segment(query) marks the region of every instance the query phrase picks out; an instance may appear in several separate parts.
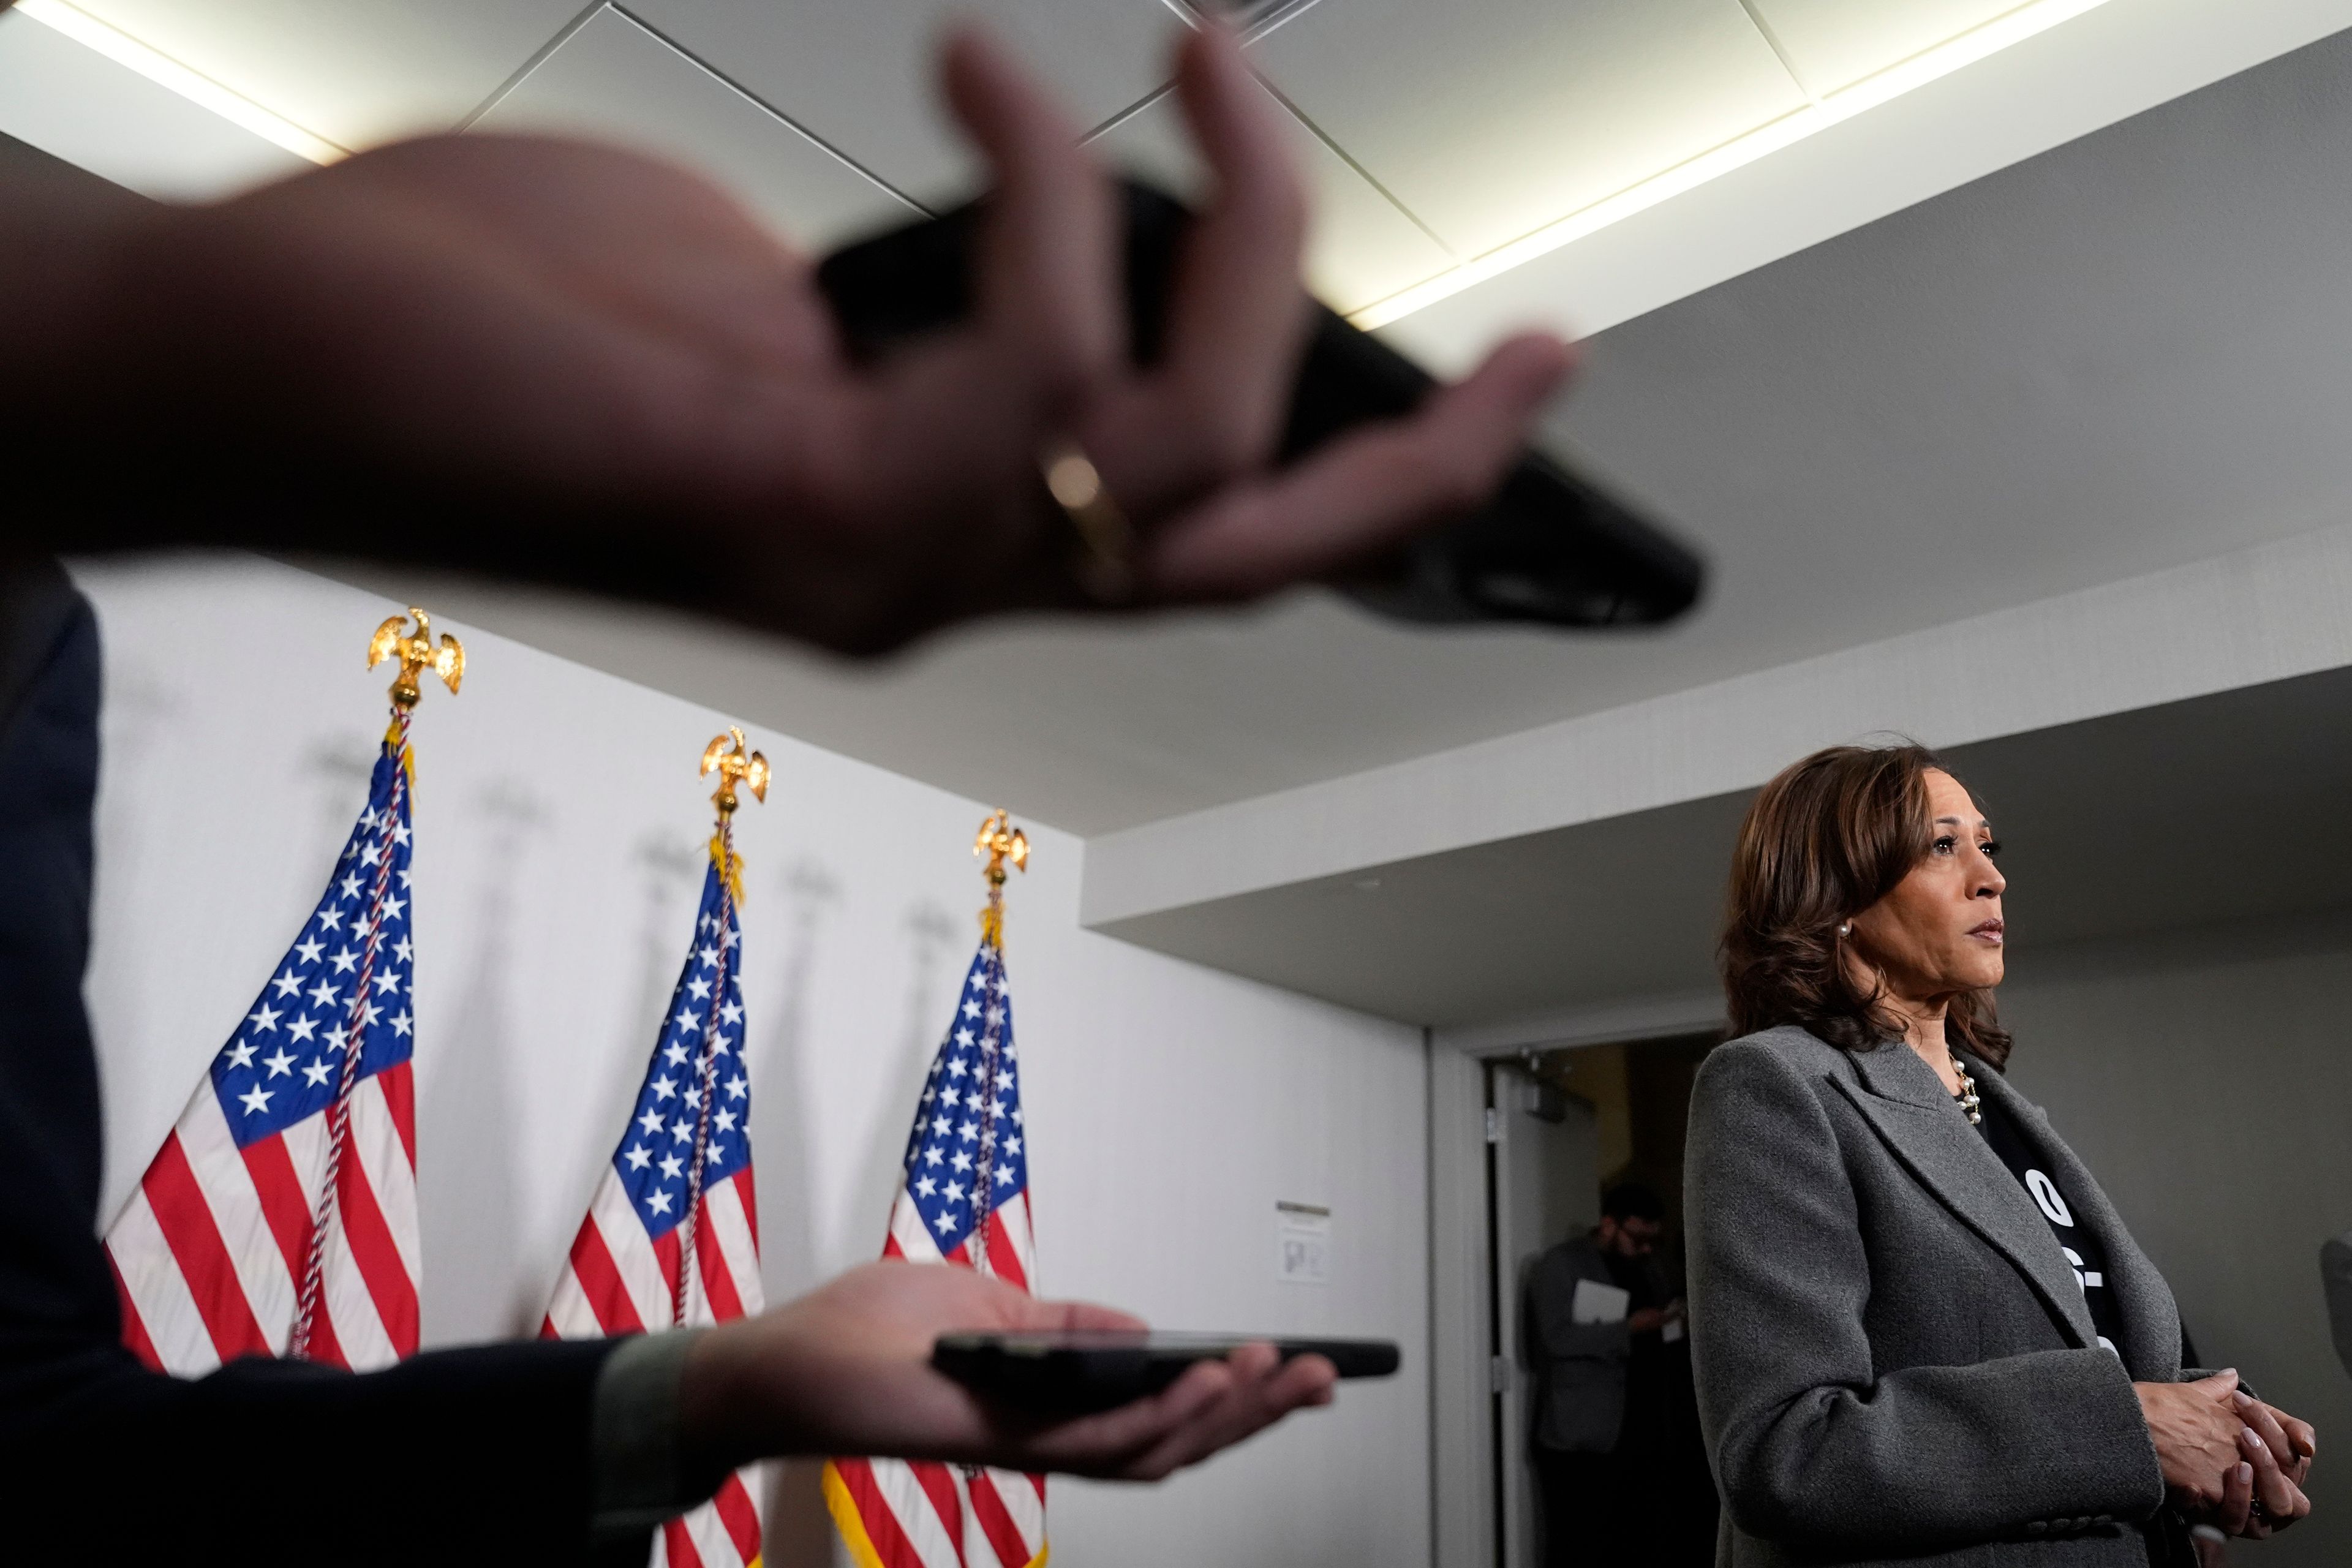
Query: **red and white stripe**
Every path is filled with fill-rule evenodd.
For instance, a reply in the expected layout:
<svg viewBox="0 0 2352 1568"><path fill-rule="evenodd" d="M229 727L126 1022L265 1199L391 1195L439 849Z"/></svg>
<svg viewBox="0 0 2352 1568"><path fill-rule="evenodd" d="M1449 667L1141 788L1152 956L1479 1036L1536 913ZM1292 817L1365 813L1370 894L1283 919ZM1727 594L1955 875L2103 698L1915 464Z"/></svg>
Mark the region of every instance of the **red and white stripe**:
<svg viewBox="0 0 2352 1568"><path fill-rule="evenodd" d="M682 1252L677 1227L653 1238L639 1219L615 1171L608 1165L574 1241L541 1328L543 1338L575 1340L664 1330L674 1325ZM750 1165L704 1191L697 1208L696 1269L687 1284L683 1326L705 1325L759 1312L762 1308L753 1169ZM755 1568L761 1560L762 1523L758 1467L730 1475L711 1501L663 1526L651 1560L656 1568Z"/></svg>
<svg viewBox="0 0 2352 1568"><path fill-rule="evenodd" d="M121 1299L125 1340L151 1367L177 1375L199 1376L240 1355L280 1356L285 1351L308 1258L327 1141L325 1111L239 1150L208 1072L105 1236ZM325 1251L320 1310L310 1338L310 1359L358 1371L385 1367L418 1349L421 1257L416 1199L413 1066L404 1060L360 1080L350 1096L351 1121Z"/></svg>
<svg viewBox="0 0 2352 1568"><path fill-rule="evenodd" d="M826 1467L824 1481L829 1501L856 1568L1042 1568L1046 1553L1044 1476L923 1462L856 1458L833 1459ZM978 1269L1029 1291L1035 1270L1029 1197L1025 1188L992 1210L985 1222L987 1246ZM901 1183L883 1251L884 1258L974 1268L969 1240L943 1255Z"/></svg>

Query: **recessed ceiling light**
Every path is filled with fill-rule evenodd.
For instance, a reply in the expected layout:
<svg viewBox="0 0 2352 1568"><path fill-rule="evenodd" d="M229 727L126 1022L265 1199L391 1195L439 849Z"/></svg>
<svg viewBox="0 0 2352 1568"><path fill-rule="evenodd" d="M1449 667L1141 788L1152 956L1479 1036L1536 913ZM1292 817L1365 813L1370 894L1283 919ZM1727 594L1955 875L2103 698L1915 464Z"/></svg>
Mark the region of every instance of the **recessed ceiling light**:
<svg viewBox="0 0 2352 1568"><path fill-rule="evenodd" d="M2037 0L1839 90L1818 98L1780 118L1444 272L1351 313L1349 321L1367 331L1391 322L1638 214L2095 8L2105 0Z"/></svg>
<svg viewBox="0 0 2352 1568"><path fill-rule="evenodd" d="M324 165L347 156L347 150L317 136L62 0L18 0L14 11L40 22L156 83L306 160Z"/></svg>

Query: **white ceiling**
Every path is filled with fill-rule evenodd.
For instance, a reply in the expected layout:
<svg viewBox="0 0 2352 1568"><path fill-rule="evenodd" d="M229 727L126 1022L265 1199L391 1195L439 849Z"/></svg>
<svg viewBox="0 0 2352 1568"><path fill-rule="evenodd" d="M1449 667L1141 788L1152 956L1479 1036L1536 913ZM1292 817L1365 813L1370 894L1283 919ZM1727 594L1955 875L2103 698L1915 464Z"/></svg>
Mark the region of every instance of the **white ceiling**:
<svg viewBox="0 0 2352 1568"><path fill-rule="evenodd" d="M837 234L912 218L919 211L897 194L700 66L625 13L599 8L474 122L483 131L532 130L594 135L658 152L711 173L779 228Z"/></svg>
<svg viewBox="0 0 2352 1568"><path fill-rule="evenodd" d="M2352 229L2341 174L2352 162L2352 35L2321 43L1612 330L1588 343L1586 373L1558 423L1607 474L1705 543L1717 563L1712 598L1686 625L1658 636L1563 637L1520 630L1444 632L1391 626L1317 595L1250 614L1182 616L1140 630L1069 623L992 627L942 638L887 667L854 670L718 629L613 618L483 587L440 587L448 612L1082 833L1097 833L1324 780L2300 532L2345 518L2352 477L2342 364L2352 362L2352 299L2342 280Z"/></svg>
<svg viewBox="0 0 2352 1568"><path fill-rule="evenodd" d="M970 181L969 161L935 105L931 54L939 29L952 14L977 11L1037 67L1085 124L1116 126L1108 147L1164 170L1174 125L1168 107L1153 104L1185 0L992 0L978 7L932 0L631 0L583 7L570 0L74 0L81 9L314 134L346 148L475 122L586 130L645 142L715 172L803 242L822 246L911 203L937 205ZM1310 0L1243 10L1265 16L1252 46L1259 68L1297 114L1325 215L1311 275L1333 303L1350 310L1425 280L2009 12L2033 9L2000 0L1941 0L1880 7L1843 0L1467 0L1438 8L1402 0ZM828 173L806 172L812 142L879 186L869 202Z"/></svg>
<svg viewBox="0 0 2352 1568"><path fill-rule="evenodd" d="M1293 884L1107 927L1114 934L1164 952L1400 1020L1449 1026L1593 1012L1715 991L1714 946L1732 844L1748 797L1745 791L1332 878ZM2229 924L2352 905L2339 871L2352 860L2352 735L2342 718L2352 700L2352 672L2340 669L1950 750L1946 757L1979 795L2003 841L2013 960L2021 973L2072 943Z"/></svg>
<svg viewBox="0 0 2352 1568"><path fill-rule="evenodd" d="M1482 4L1432 5L1414 0L1324 0L1272 33L1255 51L1262 68L1306 116L1459 256L1478 255L1797 109L1807 100L1738 0L1482 0Z"/></svg>
<svg viewBox="0 0 2352 1568"><path fill-rule="evenodd" d="M479 109L583 10L579 0L76 0L77 5L157 50L335 144L353 150L404 134L451 128Z"/></svg>
<svg viewBox="0 0 2352 1568"><path fill-rule="evenodd" d="M1868 0L1757 0L1751 14L1802 90L1813 97L1824 96L2020 7L2015 0L1906 0L1897 5L1871 4Z"/></svg>
<svg viewBox="0 0 2352 1568"><path fill-rule="evenodd" d="M1000 626L940 639L890 665L849 668L727 629L459 583L425 587L445 612L1073 830L1100 835L1656 700L1732 677L2296 535L2352 516L2344 363L2352 362L2352 37L2328 38L1953 190L1952 182L2082 131L2048 109L2095 101L2108 119L2323 34L2352 15L2347 0L2114 0L2043 35L2079 47L2018 48L1846 125L1845 174L1872 148L1895 171L1853 233L1782 226L1762 252L1748 231L1816 201L1780 168L1697 227L1670 226L1673 281L1618 292L1644 311L1598 337L1553 432L1713 553L1715 595L1689 624L1660 636L1600 638L1395 628L1314 594L1248 614L1171 616L1154 626ZM1393 0L1316 0L1281 9L1253 48L1271 89L1291 107L1325 206L1314 275L1343 307L1376 300L1853 86L1971 26L2016 20L2001 1L1718 0L1469 0L1438 10ZM816 244L942 196L961 166L928 106L928 45L942 7L839 0L85 0L85 8L308 129L347 146L436 126L555 127L633 140L713 171L780 226ZM1158 79L1175 14L1159 0L1000 0L986 8L1122 157L1180 176L1187 163ZM1558 320L1559 272L1532 265L1402 325L1440 321L1442 362L1524 308ZM1284 981L1419 1018L1566 994L1538 941L1471 999L1381 997L1290 971ZM1349 959L1370 973L1465 917L1438 894L1391 900ZM1433 889L1467 867L1501 894L1536 885L1501 843L1431 874ZM1221 904L1200 904L1147 940L1208 958ZM1919 130L1960 79L1998 85L1965 117ZM1583 888L1641 847L1579 838ZM1273 963L1296 909L1273 913L1234 967ZM2152 74L2119 48L2137 27L2172 53ZM414 577L371 568L369 585L407 595ZM2003 119L2043 127L2019 143Z"/></svg>
<svg viewBox="0 0 2352 1568"><path fill-rule="evenodd" d="M64 34L17 10L0 13L0 131L120 184L162 199L201 200L230 188L286 177L310 168L305 161L156 82L130 72Z"/></svg>

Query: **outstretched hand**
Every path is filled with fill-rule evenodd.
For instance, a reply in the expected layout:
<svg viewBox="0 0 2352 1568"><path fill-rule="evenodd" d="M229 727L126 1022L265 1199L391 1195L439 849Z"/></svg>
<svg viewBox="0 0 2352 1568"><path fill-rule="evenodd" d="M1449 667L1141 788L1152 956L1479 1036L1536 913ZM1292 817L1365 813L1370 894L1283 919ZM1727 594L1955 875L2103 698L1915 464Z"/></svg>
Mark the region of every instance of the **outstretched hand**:
<svg viewBox="0 0 2352 1568"><path fill-rule="evenodd" d="M1330 1402L1337 1373L1324 1358L1306 1355L1283 1363L1271 1345L1244 1346L1224 1362L1196 1363L1168 1389L1107 1413L1048 1418L991 1405L929 1366L932 1345L940 1334L958 1331L1141 1329L1141 1321L1106 1307L1035 1300L1006 1284L961 1268L883 1261L860 1268L773 1311L712 1329L699 1338L688 1358L680 1414L685 1440L712 1473L764 1456L847 1454L936 1459L1141 1481L1160 1479L1247 1437L1296 1409Z"/></svg>
<svg viewBox="0 0 2352 1568"><path fill-rule="evenodd" d="M993 173L971 322L867 367L846 358L806 257L793 252L709 184L664 163L577 142L472 135L398 143L211 207L165 207L83 226L28 222L23 244L0 244L0 282L20 308L0 328L0 432L23 543L62 549L211 542L414 558L675 603L852 651L885 649L951 620L1014 607L1079 604L1076 538L1039 482L1040 458L1076 441L1136 530L1135 604L1244 597L1341 570L1473 506L1490 491L1569 362L1554 339L1518 339L1408 419L1359 432L1283 470L1270 466L1307 322L1298 268L1306 206L1276 113L1225 32L1209 28L1181 47L1175 88L1215 185L1181 257L1162 360L1145 372L1127 357L1114 188L1049 97L974 32L951 37L942 58L945 99Z"/></svg>

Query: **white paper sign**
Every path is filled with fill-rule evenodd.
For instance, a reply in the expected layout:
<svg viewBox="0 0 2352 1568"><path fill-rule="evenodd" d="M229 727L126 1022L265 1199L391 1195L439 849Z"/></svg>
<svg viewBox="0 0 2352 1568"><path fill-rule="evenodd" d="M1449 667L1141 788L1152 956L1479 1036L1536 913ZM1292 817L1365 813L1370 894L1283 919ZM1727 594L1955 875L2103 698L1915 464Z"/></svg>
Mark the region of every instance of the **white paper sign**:
<svg viewBox="0 0 2352 1568"><path fill-rule="evenodd" d="M1280 1282L1320 1286L1328 1284L1329 1258L1331 1216L1328 1207L1278 1200L1276 1206L1276 1278Z"/></svg>
<svg viewBox="0 0 2352 1568"><path fill-rule="evenodd" d="M1630 1292L1624 1289L1587 1279L1580 1279L1571 1300L1571 1322L1576 1325L1608 1324L1623 1321L1629 1315Z"/></svg>

